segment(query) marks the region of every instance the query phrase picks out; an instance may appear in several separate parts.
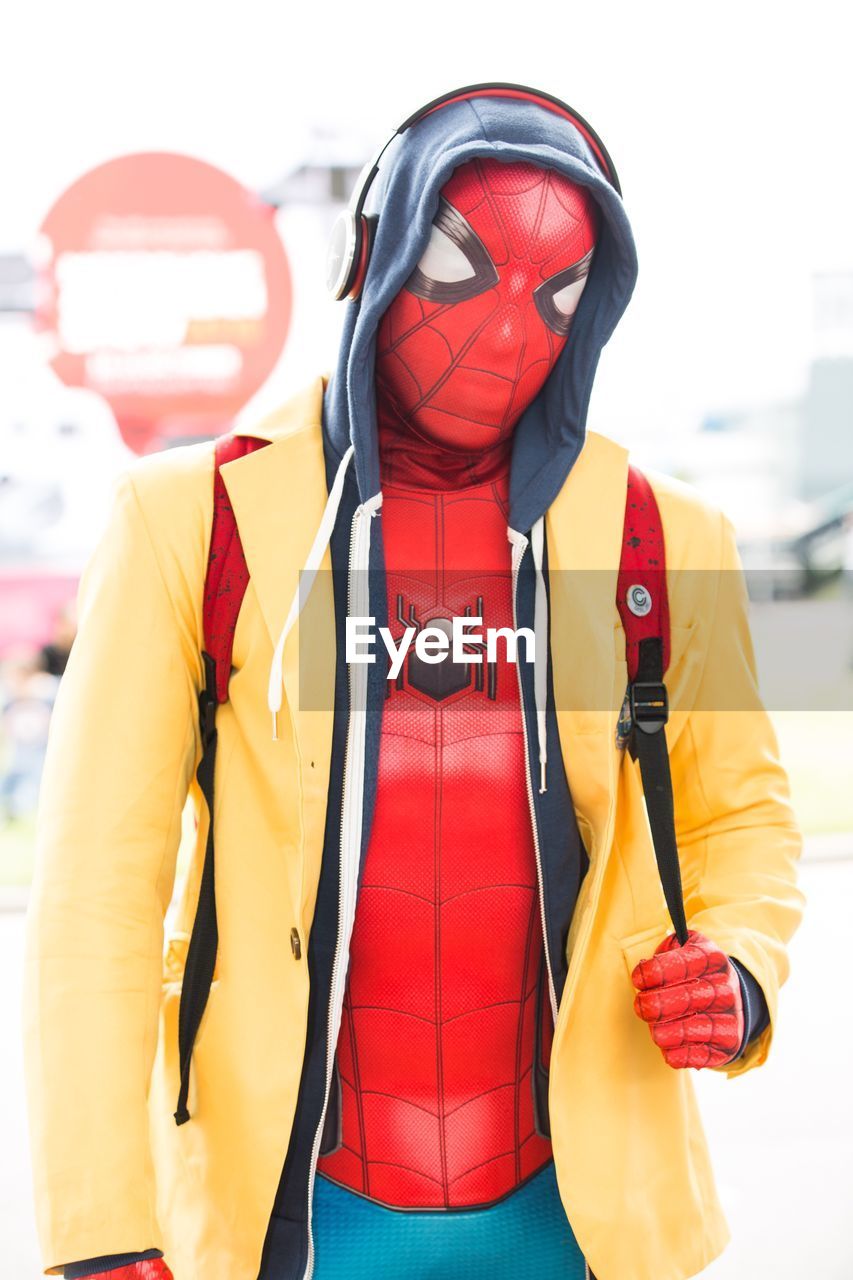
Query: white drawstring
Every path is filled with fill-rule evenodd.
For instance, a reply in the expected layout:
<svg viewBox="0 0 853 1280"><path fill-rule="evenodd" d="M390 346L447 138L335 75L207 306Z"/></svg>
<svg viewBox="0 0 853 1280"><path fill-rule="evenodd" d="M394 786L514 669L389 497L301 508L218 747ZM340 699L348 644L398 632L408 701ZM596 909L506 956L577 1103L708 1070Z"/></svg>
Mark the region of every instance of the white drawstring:
<svg viewBox="0 0 853 1280"><path fill-rule="evenodd" d="M547 759L547 726L546 719L547 697L548 621L548 603L543 570L544 548L544 517L540 517L533 526L531 532L531 546L535 572L534 623L534 694L536 714L540 779L539 791L542 795L547 789L546 775Z"/></svg>
<svg viewBox="0 0 853 1280"><path fill-rule="evenodd" d="M268 706L272 716L273 740L277 740L277 715L281 708L283 697L283 658L285 643L310 594L311 590L334 528L341 499L346 473L354 451L354 446L350 445L340 462L326 502L322 517L302 571L284 623L274 650L270 670L268 688Z"/></svg>

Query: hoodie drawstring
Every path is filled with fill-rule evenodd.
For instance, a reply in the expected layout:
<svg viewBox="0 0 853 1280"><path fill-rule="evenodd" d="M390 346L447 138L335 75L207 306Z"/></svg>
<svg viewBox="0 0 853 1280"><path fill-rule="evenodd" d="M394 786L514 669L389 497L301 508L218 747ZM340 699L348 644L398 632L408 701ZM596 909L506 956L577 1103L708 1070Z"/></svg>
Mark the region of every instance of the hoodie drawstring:
<svg viewBox="0 0 853 1280"><path fill-rule="evenodd" d="M547 761L547 726L546 719L547 697L548 621L548 602L543 570L544 548L544 517L540 517L533 526L531 532L531 545L535 574L534 619L534 689L540 774L539 793L543 794L547 789L546 775Z"/></svg>
<svg viewBox="0 0 853 1280"><path fill-rule="evenodd" d="M347 470L354 453L354 446L350 445L344 454L339 465L325 505L324 511L302 571L284 623L275 646L270 668L268 688L268 706L272 716L273 740L277 740L277 717L283 701L283 658L285 643L309 596L322 560L330 541L337 517Z"/></svg>

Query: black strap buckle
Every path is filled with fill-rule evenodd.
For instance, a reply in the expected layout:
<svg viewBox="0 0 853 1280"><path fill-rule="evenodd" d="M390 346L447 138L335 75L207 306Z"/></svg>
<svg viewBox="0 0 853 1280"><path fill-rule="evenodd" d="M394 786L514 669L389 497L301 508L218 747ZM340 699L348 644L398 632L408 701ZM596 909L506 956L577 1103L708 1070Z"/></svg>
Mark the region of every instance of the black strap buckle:
<svg viewBox="0 0 853 1280"><path fill-rule="evenodd" d="M209 746L214 736L217 705L216 696L206 688L201 690L198 699L199 723L202 745L205 749Z"/></svg>
<svg viewBox="0 0 853 1280"><path fill-rule="evenodd" d="M647 734L655 733L663 729L668 720L669 711L667 690L665 684L659 681L636 681L629 686L629 702L632 724L638 729Z"/></svg>
<svg viewBox="0 0 853 1280"><path fill-rule="evenodd" d="M209 747L215 734L215 720L218 703L217 692L216 666L215 660L203 649L202 655L205 679L205 683L198 693L198 705L199 723L202 745L205 750Z"/></svg>

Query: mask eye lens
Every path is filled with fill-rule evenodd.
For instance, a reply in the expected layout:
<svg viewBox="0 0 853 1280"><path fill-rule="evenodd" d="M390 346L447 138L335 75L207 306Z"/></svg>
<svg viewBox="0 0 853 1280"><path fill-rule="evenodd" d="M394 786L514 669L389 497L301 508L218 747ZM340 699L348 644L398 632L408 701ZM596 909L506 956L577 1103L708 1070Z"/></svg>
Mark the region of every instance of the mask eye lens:
<svg viewBox="0 0 853 1280"><path fill-rule="evenodd" d="M418 264L405 285L410 292L423 299L441 303L453 303L476 296L494 286L498 280L498 273L485 246L466 220L442 197L431 230L429 240Z"/></svg>
<svg viewBox="0 0 853 1280"><path fill-rule="evenodd" d="M473 278L475 274L474 267L460 247L443 231L434 224L431 229L430 239L417 267L418 272L434 282L454 283Z"/></svg>
<svg viewBox="0 0 853 1280"><path fill-rule="evenodd" d="M567 335L587 281L593 254L592 250L577 263L547 280L535 290L534 298L537 309L545 324L553 331L562 336Z"/></svg>
<svg viewBox="0 0 853 1280"><path fill-rule="evenodd" d="M557 311L567 319L573 317L586 283L586 276L579 280L565 286L552 295L552 302Z"/></svg>

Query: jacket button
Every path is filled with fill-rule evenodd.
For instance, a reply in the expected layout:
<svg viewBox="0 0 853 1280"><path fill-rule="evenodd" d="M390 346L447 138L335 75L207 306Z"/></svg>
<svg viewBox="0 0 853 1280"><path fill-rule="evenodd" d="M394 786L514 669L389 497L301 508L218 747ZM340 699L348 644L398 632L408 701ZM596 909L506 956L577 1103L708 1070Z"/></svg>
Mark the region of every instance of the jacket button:
<svg viewBox="0 0 853 1280"><path fill-rule="evenodd" d="M296 927L292 927L290 933L290 940L292 952L295 959L298 960L301 958L301 942L299 933Z"/></svg>

